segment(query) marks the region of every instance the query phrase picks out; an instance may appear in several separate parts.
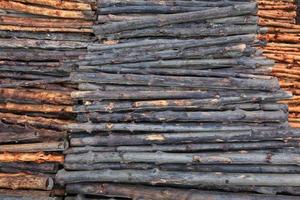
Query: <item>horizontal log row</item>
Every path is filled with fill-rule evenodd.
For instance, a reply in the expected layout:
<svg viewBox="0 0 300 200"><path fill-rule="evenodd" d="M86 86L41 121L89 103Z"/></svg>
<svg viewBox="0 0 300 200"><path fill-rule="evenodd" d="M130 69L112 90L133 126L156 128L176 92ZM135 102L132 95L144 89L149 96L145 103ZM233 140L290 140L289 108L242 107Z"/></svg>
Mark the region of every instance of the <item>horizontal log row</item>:
<svg viewBox="0 0 300 200"><path fill-rule="evenodd" d="M248 199L252 200L257 199L267 200L274 199L279 199L284 198L288 200L297 199L297 197L266 195L245 194L239 193L231 193L211 192L198 190L180 189L159 187L155 188L147 186L141 186L113 184L103 184L91 183L89 184L71 184L67 186L67 191L70 193L81 193L81 194L102 196L103 195L112 197L117 195L119 196L126 197L131 199L140 198L152 200L158 199L171 200L178 200L183 199L192 200L196 199L199 200L214 199L212 200L231 199L233 200L238 199Z"/></svg>

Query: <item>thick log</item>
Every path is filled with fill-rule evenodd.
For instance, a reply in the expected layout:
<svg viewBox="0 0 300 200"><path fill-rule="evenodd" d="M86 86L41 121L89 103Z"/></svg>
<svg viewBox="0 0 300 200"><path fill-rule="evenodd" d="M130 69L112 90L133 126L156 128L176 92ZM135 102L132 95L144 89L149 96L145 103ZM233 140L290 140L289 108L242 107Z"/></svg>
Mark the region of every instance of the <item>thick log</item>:
<svg viewBox="0 0 300 200"><path fill-rule="evenodd" d="M130 169L135 170L142 170L153 169L157 168L163 171L171 171L204 172L213 172L236 173L272 173L276 174L280 173L293 174L298 174L300 169L298 166L290 165L247 165L247 167L244 165L227 165L229 164L222 165L218 164L216 165L204 164L206 165L192 164L193 165L185 164L162 164L162 165L146 163L97 163L93 164L71 163L64 163L64 167L66 170L85 171L101 170L105 169L118 170Z"/></svg>
<svg viewBox="0 0 300 200"><path fill-rule="evenodd" d="M4 0L0 4L0 8L3 9L13 10L26 13L40 15L65 18L84 19L91 20L94 18L94 13L91 11L83 11L85 12L79 11L72 11L57 9L53 9L44 7L40 7L17 2Z"/></svg>
<svg viewBox="0 0 300 200"><path fill-rule="evenodd" d="M39 152L37 153L0 153L0 162L34 162L39 163L50 162L63 163L64 161L64 157L63 155L46 153Z"/></svg>
<svg viewBox="0 0 300 200"><path fill-rule="evenodd" d="M108 67L104 66L80 66L79 69L83 71L85 71L92 72L92 71L109 73L128 74L135 74L152 75L150 74L157 75L163 75L180 76L184 76L207 77L215 77L226 78L230 77L241 78L266 79L270 79L272 78L271 76L263 75L255 75L255 72L252 74L247 73L247 71L245 68L245 73L240 73L233 70L232 71L231 73L226 70L222 71L222 69L217 70L216 68L214 72L213 69L205 70L184 69L172 68L147 68L143 69L135 68L127 68L116 66L112 66ZM272 71L266 67L265 71ZM1 67L0 69L1 71L3 67ZM44 72L47 73L47 71Z"/></svg>
<svg viewBox="0 0 300 200"><path fill-rule="evenodd" d="M89 44L85 42L65 41L46 41L42 40L24 39L20 39L12 41L11 39L0 39L0 47L3 48L22 48L26 49L31 48L48 49L52 49L56 50L61 49L85 49L88 45Z"/></svg>
<svg viewBox="0 0 300 200"><path fill-rule="evenodd" d="M133 93L130 91L122 91L115 92L117 91L75 91L71 93L72 98L76 99L95 100L152 100L175 99L179 100L180 99L218 99L221 97L231 97L235 99L241 98L241 93L228 91L224 92L199 90L193 91L178 91L166 90L146 91L138 90ZM257 99L251 102L258 102L263 99L266 101L274 101L282 99L287 99L291 97L290 93L279 91L281 92L276 92L271 94L266 92L258 92L255 94L250 93L248 94L244 93L242 97L247 101L251 98Z"/></svg>
<svg viewBox="0 0 300 200"><path fill-rule="evenodd" d="M46 152L63 151L68 148L68 142L66 141L62 141L64 142L54 142L40 143L22 144L14 144L4 145L0 145L0 152L16 152L14 153L21 152L38 152L43 151L41 152Z"/></svg>
<svg viewBox="0 0 300 200"><path fill-rule="evenodd" d="M169 164L173 163L182 164L190 164L194 163L203 164L276 164L280 165L284 164L293 165L298 165L300 162L297 161L299 158L298 154L280 153L273 153L272 151L262 152L247 152L245 151L240 153L231 152L213 153L170 153L158 152L154 153L146 152L91 152L79 154L68 154L65 159L65 163L81 163L85 164L94 163L115 163L113 162L121 163L148 163Z"/></svg>
<svg viewBox="0 0 300 200"><path fill-rule="evenodd" d="M76 118L80 122L86 122L90 121L95 123L100 122L213 122L234 122L238 121L243 122L278 122L278 123L286 121L288 116L285 112L281 111L248 111L237 110L233 111L207 111L209 112L201 111L186 112L184 111L151 111L147 112L127 113L111 113L113 114L93 113L81 114ZM1 103L0 108L1 110Z"/></svg>
<svg viewBox="0 0 300 200"><path fill-rule="evenodd" d="M64 2L57 0L14 0L16 1L33 4L44 5L56 8L68 10L92 10L92 8L90 4L88 3L84 3L63 1Z"/></svg>
<svg viewBox="0 0 300 200"><path fill-rule="evenodd" d="M273 149L277 149L287 147L295 147L295 148L299 147L299 141L266 141L264 142L253 142L243 143L239 142L229 143L223 143L193 144L195 143L189 144L165 145L133 146L127 146L105 147L94 147L90 146L82 147L76 147L70 148L64 151L65 154L80 153L86 153L90 151L93 152L115 152L113 151L120 152L153 152L157 151L168 152L190 152L209 151L213 151L220 150L218 151L239 150L254 150Z"/></svg>
<svg viewBox="0 0 300 200"><path fill-rule="evenodd" d="M134 38L147 37L168 37L181 38L214 37L237 35L250 34L258 32L259 28L255 25L230 25L226 24L222 25L216 25L213 27L208 27L200 24L199 26L195 26L191 29L172 27L166 27L152 28L132 30L119 32L116 34L108 34L105 36L109 39L115 39L113 40L122 39Z"/></svg>
<svg viewBox="0 0 300 200"><path fill-rule="evenodd" d="M69 33L68 34L64 33L59 33L51 32L53 33L43 32L30 32L8 31L0 31L0 37L3 38L23 38L28 39L47 40L55 40L74 41L79 41L86 42L93 41L97 40L93 36L89 34Z"/></svg>
<svg viewBox="0 0 300 200"><path fill-rule="evenodd" d="M125 85L138 85L174 87L174 86L183 87L194 87L206 89L215 89L219 88L226 89L245 89L259 90L274 91L279 89L279 85L277 79L264 80L260 79L256 79L228 78L200 77L194 77L180 76L182 77L174 76L167 76L151 75L145 76L141 75L129 74L124 75L103 73L99 72L100 73L72 73L71 76L72 81L80 83L80 82L101 83L106 84L104 83L116 84L121 83Z"/></svg>
<svg viewBox="0 0 300 200"><path fill-rule="evenodd" d="M9 111L24 112L31 112L54 113L72 113L73 111L72 107L70 106L51 105L49 104L38 105L28 104L21 104L11 103L7 102L9 103L0 103L0 110L5 112Z"/></svg>
<svg viewBox="0 0 300 200"><path fill-rule="evenodd" d="M11 25L27 27L36 27L55 28L85 28L92 27L93 23L89 21L81 20L77 20L71 19L73 20L65 19L59 19L39 18L30 18L24 17L4 16L0 16L0 24L5 25Z"/></svg>
<svg viewBox="0 0 300 200"><path fill-rule="evenodd" d="M225 17L234 16L253 13L256 9L256 5L253 3L248 3L250 4L237 5L229 7L208 9L204 11L200 11L178 14L168 15L159 18L155 17L150 17L145 19L139 20L135 20L123 22L118 22L110 24L94 26L94 30L99 39L101 39L108 33L114 33L123 31L128 30L151 27L161 26L173 24L178 23L182 23L195 21L209 19Z"/></svg>
<svg viewBox="0 0 300 200"><path fill-rule="evenodd" d="M73 100L71 98L71 94L67 92L49 91L40 90L28 89L20 89L0 88L0 98L4 98L9 101L11 99L15 100L17 99L24 100L24 99L32 101L38 103L45 103L65 105L69 105L73 104Z"/></svg>
<svg viewBox="0 0 300 200"><path fill-rule="evenodd" d="M109 7L114 6L118 6L122 7L127 6L144 6L163 5L167 5L171 6L176 5L181 6L200 7L221 7L230 6L238 4L242 4L245 2L241 1L225 1L227 2L217 1L213 2L201 1L192 2L179 0L172 0L161 2L150 1L150 2L142 0L143 1L135 0L124 1L118 0L98 0L97 3L98 8Z"/></svg>
<svg viewBox="0 0 300 200"><path fill-rule="evenodd" d="M223 24L234 24L238 25L247 24L257 24L258 18L257 16L237 16L235 17L228 17L215 19L211 19L200 21L202 23ZM129 14L129 13L126 15L119 14L117 15L110 14L108 15L103 15L99 14L98 17L97 23L103 23L116 22L133 20L140 19L144 17L148 17L152 15L142 14Z"/></svg>
<svg viewBox="0 0 300 200"><path fill-rule="evenodd" d="M56 28L32 27L15 26L13 25L0 25L0 30L3 31L15 31L32 32L57 32L62 33L66 32L81 33L92 33L92 29L88 28L79 28L81 29L75 28ZM1 4L0 6L1 8Z"/></svg>
<svg viewBox="0 0 300 200"><path fill-rule="evenodd" d="M31 125L23 126L7 124L0 123L0 142L1 144L10 143L30 142L55 141L61 140L65 138L65 134L66 133L57 131L49 130L41 128L37 129L30 126ZM1 120L5 121L6 118L2 115ZM15 124L15 122L12 123Z"/></svg>
<svg viewBox="0 0 300 200"><path fill-rule="evenodd" d="M199 59L203 58L210 59L217 58L215 59L226 58L238 58L248 54L252 51L256 50L250 47L246 48L246 44L237 44L235 45L231 45L207 47L200 47L190 48L184 51L176 49L174 50L169 50L153 52L133 52L128 54L126 58L121 55L116 57L116 55L112 54L107 54L88 57L85 58L86 60L78 63L81 65L95 65L115 64L130 63L152 61L162 60L179 59L191 59L195 58Z"/></svg>
<svg viewBox="0 0 300 200"><path fill-rule="evenodd" d="M1 172L10 173L15 173L14 171L24 172L28 172L28 171L32 173L32 172L43 173L55 173L57 172L59 168L59 164L57 163L29 163L23 162L25 163L18 162L14 162L16 163L0 163L0 170ZM0 193L1 195L1 190Z"/></svg>
<svg viewBox="0 0 300 200"><path fill-rule="evenodd" d="M107 170L85 171L70 171L60 170L56 176L56 180L61 184L66 184L82 182L108 182L131 183L143 184L160 185L170 185L185 186L196 187L200 185L217 185L221 186L225 185L246 186L300 186L300 179L299 175L291 174L253 174L249 173L245 174L241 173L212 173L190 172L167 171L151 170Z"/></svg>
<svg viewBox="0 0 300 200"><path fill-rule="evenodd" d="M82 131L90 133L94 131L102 131L106 132L115 131L127 131L132 133L135 132L199 132L220 131L224 130L237 131L253 129L264 130L268 130L273 129L270 127L277 128L287 128L286 124L283 123L277 126L273 123L272 125L264 124L243 124L235 123L235 126L224 124L219 123L193 124L176 124L172 123L164 124L160 124L138 123L139 124L131 123L99 123L95 124L89 123L71 123L63 126L62 125L62 129L66 130L70 130L72 132L82 132Z"/></svg>
<svg viewBox="0 0 300 200"><path fill-rule="evenodd" d="M114 45L108 44L91 44L88 46L89 54L96 52L96 53L103 52L115 53L116 52L123 52L128 53L128 51L134 51L139 52L140 50L155 51L173 48L178 48L183 46L192 48L193 47L210 46L226 44L243 43L250 44L254 42L256 38L256 34L248 34L246 35L239 35L224 37L215 38L193 39L181 40L183 39L145 39L137 42L137 41L128 42L113 44Z"/></svg>
<svg viewBox="0 0 300 200"><path fill-rule="evenodd" d="M47 199L50 195L51 192L50 191L32 190L25 190L17 189L19 190L4 189L0 189L0 195L3 196L15 196L16 198L19 197L39 198L45 198Z"/></svg>
<svg viewBox="0 0 300 200"><path fill-rule="evenodd" d="M47 190L51 190L53 187L54 183L52 178L46 176L36 175L16 174L2 174L4 173L0 174L0 186L1 188L12 189L32 189Z"/></svg>
<svg viewBox="0 0 300 200"><path fill-rule="evenodd" d="M194 132L171 133L158 133L156 132L152 134L124 135L119 135L111 134L108 136L93 136L81 138L71 138L70 143L71 146L118 146L140 145L161 144L169 144L192 143L217 142L228 142L241 141L245 142L252 141L277 140L283 140L294 137L297 138L300 134L298 129L294 130L248 130L252 128L246 127L242 128L236 127L236 132L234 127L228 127L224 126L222 131L222 128L216 126L215 129L209 130L205 130L204 126L201 133L200 129L198 133L195 129L189 129ZM164 132L170 131L167 129L160 129ZM176 131L180 132L180 129Z"/></svg>
<svg viewBox="0 0 300 200"><path fill-rule="evenodd" d="M72 121L57 119L53 119L41 117L34 117L23 115L19 115L8 113L0 113L0 119L5 122L15 124L38 127L41 128L46 128L58 130L63 130L63 126L67 124L72 122ZM61 132L62 133L57 132L57 134L61 136L65 134Z"/></svg>
<svg viewBox="0 0 300 200"><path fill-rule="evenodd" d="M250 59L245 56L238 58L208 59L207 58L199 59L187 59L171 60L149 61L133 63L119 64L113 64L115 63L103 65L105 67L114 67L137 68L141 69L150 68L185 68L190 69L188 68L197 69L212 69L237 67L246 69L249 68L255 68L261 66L273 66L275 62L269 59L261 58L259 57ZM94 67L94 69L97 69L96 65L100 65L103 61L98 61L94 60L92 61L81 61L82 66L88 65Z"/></svg>
<svg viewBox="0 0 300 200"><path fill-rule="evenodd" d="M99 112L110 113L114 112L135 111L153 111L153 110L157 111L170 109L171 110L185 110L183 111L192 110L194 111L199 110L232 110L239 109L249 111L259 110L270 111L277 111L281 110L287 112L287 105L281 104L271 104L257 103L258 100L253 98L249 99L245 98L233 97L225 97L221 98L211 98L199 100L194 99L182 100L184 99L170 100L136 101L131 102L127 101L119 102L121 101L94 101L89 104L76 106L72 111L80 113Z"/></svg>
<svg viewBox="0 0 300 200"><path fill-rule="evenodd" d="M164 200L180 200L184 199L189 200L205 200L209 199L214 200L224 200L228 199L233 200L257 200L255 199L266 200L279 199L296 200L298 197L286 196L260 195L251 194L233 193L210 192L206 191L194 190L183 189L167 188L154 187L140 186L122 185L118 184L103 184L92 183L88 184L67 184L67 191L70 193L75 193L95 195L102 195L110 197L123 197L135 199L142 198L142 199L155 200L159 199Z"/></svg>

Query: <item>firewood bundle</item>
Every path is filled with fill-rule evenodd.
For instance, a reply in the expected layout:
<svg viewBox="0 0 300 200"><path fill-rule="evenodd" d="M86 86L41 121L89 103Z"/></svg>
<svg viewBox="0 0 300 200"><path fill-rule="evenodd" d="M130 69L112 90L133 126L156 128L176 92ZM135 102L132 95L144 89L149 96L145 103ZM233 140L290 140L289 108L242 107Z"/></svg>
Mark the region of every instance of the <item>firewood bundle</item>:
<svg viewBox="0 0 300 200"><path fill-rule="evenodd" d="M299 130L287 130L288 109L286 105L276 102L289 98L290 94L281 90L278 80L270 75L275 62L266 58L258 48L262 43L257 38L257 33L265 33L267 29L258 26L257 4L249 1L155 1L131 0L127 1L109 0L98 0L98 24L92 27L100 43L88 45L88 54L78 62L79 69L71 73L70 80L78 85L79 90L71 93L72 98L79 102L74 107L77 123L66 124L64 128L71 131L70 147L65 153L64 169L58 172L56 180L66 187L67 193L80 196L70 198L76 199L98 196L117 197L133 199L247 199L297 199L289 196L274 196L278 193L291 194L299 194L300 176L298 144ZM206 190L220 190L230 192L252 192L274 194L272 195L260 195L207 192L183 189L187 187Z"/></svg>
<svg viewBox="0 0 300 200"><path fill-rule="evenodd" d="M293 93L294 97L291 99L283 102L289 104L289 122L292 127L299 128L300 124L299 118L300 114L300 103L299 98L300 92L299 77L300 61L299 57L300 47L300 41L299 36L300 30L300 26L296 24L296 15L297 5L296 1L263 1L259 1L259 13L264 13L265 15L260 14L259 25L268 29L267 33L259 35L259 39L265 41L265 45L262 49L265 56L276 61L276 65L273 69L274 76L278 77L282 88ZM271 8L276 8L276 10L271 10Z"/></svg>
<svg viewBox="0 0 300 200"><path fill-rule="evenodd" d="M62 166L64 159L62 152L68 147L67 133L63 126L73 121L76 117L72 112L72 107L75 102L71 97L71 92L77 87L69 81L70 72L77 69L76 60L85 54L88 43L96 40L91 31L95 15L95 2L91 1L30 0L0 0L0 7L0 96L0 199L7 198L49 199L50 196L64 196L64 191L54 181L55 174Z"/></svg>

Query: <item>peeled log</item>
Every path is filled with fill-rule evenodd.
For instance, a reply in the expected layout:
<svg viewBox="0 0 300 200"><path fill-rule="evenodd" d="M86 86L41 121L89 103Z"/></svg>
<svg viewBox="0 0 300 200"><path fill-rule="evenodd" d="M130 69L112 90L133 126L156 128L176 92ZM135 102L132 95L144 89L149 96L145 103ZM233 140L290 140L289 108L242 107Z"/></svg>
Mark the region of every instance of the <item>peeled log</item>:
<svg viewBox="0 0 300 200"><path fill-rule="evenodd" d="M38 152L40 153L0 153L0 162L34 162L38 163L51 162L63 163L64 161L64 156L62 155L57 154L53 154Z"/></svg>
<svg viewBox="0 0 300 200"><path fill-rule="evenodd" d="M16 1L33 4L36 4L48 6L61 9L70 10L92 10L92 8L90 4L88 3L84 3L68 1L52 0L14 0Z"/></svg>
<svg viewBox="0 0 300 200"><path fill-rule="evenodd" d="M32 189L47 190L51 190L53 187L54 183L51 177L36 175L16 174L2 174L4 173L0 174L0 188L15 189Z"/></svg>
<svg viewBox="0 0 300 200"><path fill-rule="evenodd" d="M47 8L23 4L24 3L15 2L6 0L2 0L0 3L0 8L3 9L13 10L32 14L49 16L56 17L66 18L85 19L93 19L93 13L88 13L88 11L84 12L78 11L72 11L56 9Z"/></svg>

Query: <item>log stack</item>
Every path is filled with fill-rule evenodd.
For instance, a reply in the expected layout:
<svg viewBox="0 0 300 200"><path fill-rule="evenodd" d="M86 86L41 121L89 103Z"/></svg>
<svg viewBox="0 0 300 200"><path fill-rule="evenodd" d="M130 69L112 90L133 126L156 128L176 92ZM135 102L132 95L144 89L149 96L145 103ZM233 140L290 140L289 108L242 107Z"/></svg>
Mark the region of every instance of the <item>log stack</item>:
<svg viewBox="0 0 300 200"><path fill-rule="evenodd" d="M63 196L65 191L54 182L55 173L62 167L64 157L62 153L68 146L67 133L63 126L73 121L76 117L72 112L72 106L76 103L71 97L71 92L76 89L76 85L72 84L69 79L69 74L77 68L75 61L85 54L88 44L96 39L92 33L92 27L95 16L95 2L89 1L31 0L0 0L0 7L0 108L0 199L17 199L21 197L32 199L51 199L50 196Z"/></svg>
<svg viewBox="0 0 300 200"><path fill-rule="evenodd" d="M281 90L279 81L271 75L275 61L266 58L258 48L263 44L256 35L268 32L258 25L258 12L256 2L246 1L188 1L98 0L98 22L93 28L100 44L88 44L88 53L78 62L79 68L70 75L71 82L78 84L79 91L73 91L70 96L79 103L72 109L77 113L76 123L68 123L62 127L71 131L69 149L65 151L64 169L58 172L55 179L65 187L69 195L80 195L74 199L113 197L136 199L164 199L168 200L197 199L300 199L289 195L298 195L300 183L298 142L300 130L288 130L288 109L286 105L277 102L291 97L290 93ZM231 192L254 192L265 194L237 193ZM216 190L224 192L212 192ZM207 192L201 190L212 190Z"/></svg>
<svg viewBox="0 0 300 200"><path fill-rule="evenodd" d="M282 88L293 93L294 97L293 98L283 102L289 104L289 121L291 126L298 129L300 125L299 115L300 117L300 103L299 77L300 61L299 63L300 41L299 37L300 29L300 25L296 24L297 14L296 15L297 7L297 1L292 0L290 1L263 1L259 1L259 17L260 15L259 24L263 27L268 28L268 32L259 36L260 39L266 43L262 50L265 56L276 61L276 65L273 69L273 73L279 80Z"/></svg>

